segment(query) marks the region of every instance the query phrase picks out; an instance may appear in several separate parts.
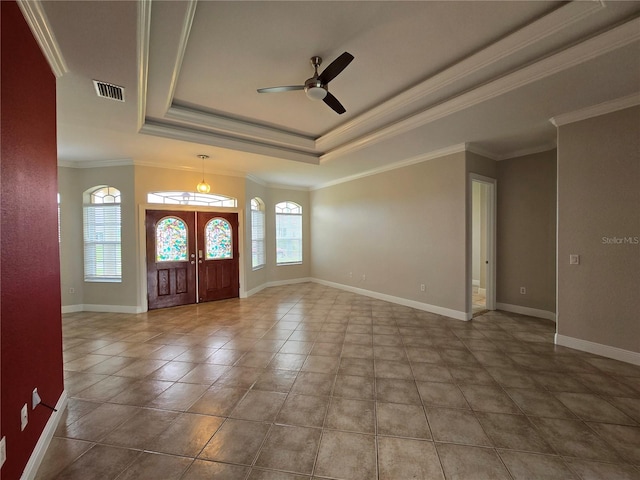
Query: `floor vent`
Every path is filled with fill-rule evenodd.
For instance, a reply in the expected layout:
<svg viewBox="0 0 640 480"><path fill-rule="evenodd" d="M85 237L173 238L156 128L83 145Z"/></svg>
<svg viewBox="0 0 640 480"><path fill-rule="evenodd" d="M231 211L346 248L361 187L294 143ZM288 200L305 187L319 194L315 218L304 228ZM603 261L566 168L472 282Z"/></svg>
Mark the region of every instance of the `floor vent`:
<svg viewBox="0 0 640 480"><path fill-rule="evenodd" d="M93 80L97 95L101 97L123 102L125 101L124 94L124 87L119 86L95 80Z"/></svg>

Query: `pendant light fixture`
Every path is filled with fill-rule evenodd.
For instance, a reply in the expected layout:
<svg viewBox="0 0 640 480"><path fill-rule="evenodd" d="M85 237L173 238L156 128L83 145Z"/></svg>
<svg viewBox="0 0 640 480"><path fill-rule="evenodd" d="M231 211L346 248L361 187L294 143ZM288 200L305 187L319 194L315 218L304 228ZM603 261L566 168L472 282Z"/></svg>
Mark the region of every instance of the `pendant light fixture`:
<svg viewBox="0 0 640 480"><path fill-rule="evenodd" d="M201 182L197 185L196 189L198 193L202 193L205 194L210 192L210 188L211 188L209 184L205 182L204 177L204 160L208 159L209 157L210 156L204 154L200 154L196 156L202 160L202 171L203 177Z"/></svg>

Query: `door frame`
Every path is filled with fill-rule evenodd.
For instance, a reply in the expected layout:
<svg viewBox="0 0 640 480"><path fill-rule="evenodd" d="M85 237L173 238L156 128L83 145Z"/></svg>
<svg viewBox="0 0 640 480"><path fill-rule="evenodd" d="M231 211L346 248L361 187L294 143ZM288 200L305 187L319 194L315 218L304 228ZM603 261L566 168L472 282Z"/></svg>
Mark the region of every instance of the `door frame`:
<svg viewBox="0 0 640 480"><path fill-rule="evenodd" d="M144 312L148 312L148 301L147 278L146 273L147 269L146 258L146 236L145 219L147 210L203 212L226 212L238 214L238 240L239 262L239 298L246 298L245 285L245 263L244 227L245 223L244 218L244 210L237 207L210 207L191 205L151 204L145 203L139 205L137 222L138 226L138 277L139 281L138 286L138 299L139 311Z"/></svg>
<svg viewBox="0 0 640 480"><path fill-rule="evenodd" d="M487 257L486 280L486 310L496 310L496 277L497 273L496 266L497 210L497 179L491 178L470 172L467 188L467 236L466 269L467 273L466 277L466 312L467 320L471 319L473 315L472 303L473 285L472 263L473 259L472 252L472 209L473 183L477 182L487 186Z"/></svg>

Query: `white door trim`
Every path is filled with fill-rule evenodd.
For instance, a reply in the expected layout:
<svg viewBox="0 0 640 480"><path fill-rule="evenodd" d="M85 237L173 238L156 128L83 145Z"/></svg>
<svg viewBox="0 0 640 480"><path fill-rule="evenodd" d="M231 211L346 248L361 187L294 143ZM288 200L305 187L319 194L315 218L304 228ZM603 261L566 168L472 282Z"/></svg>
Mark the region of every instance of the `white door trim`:
<svg viewBox="0 0 640 480"><path fill-rule="evenodd" d="M473 182L481 183L487 186L487 257L486 280L486 306L488 310L496 310L496 248L497 226L496 218L497 212L497 180L492 178L473 173L470 173L467 189L467 193L469 200L467 204L468 212L467 217L468 221L467 250L467 311L470 319L473 313L472 304L472 284L473 280L472 269L472 250L471 245L472 213L471 206L472 208Z"/></svg>

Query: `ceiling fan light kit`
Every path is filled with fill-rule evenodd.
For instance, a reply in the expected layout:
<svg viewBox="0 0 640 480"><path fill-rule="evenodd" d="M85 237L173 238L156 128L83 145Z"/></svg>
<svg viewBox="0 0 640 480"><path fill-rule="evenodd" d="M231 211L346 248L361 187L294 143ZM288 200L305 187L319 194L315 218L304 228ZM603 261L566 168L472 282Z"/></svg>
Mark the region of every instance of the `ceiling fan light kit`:
<svg viewBox="0 0 640 480"><path fill-rule="evenodd" d="M318 74L318 68L322 63L322 58L318 56L311 57L310 62L314 69L314 75L305 81L304 85L273 87L258 89L258 93L274 93L299 90L304 90L308 98L312 100L322 100L338 114L342 114L347 111L338 100L328 90L328 83L344 70L354 58L351 54L345 52L336 59L320 74Z"/></svg>

